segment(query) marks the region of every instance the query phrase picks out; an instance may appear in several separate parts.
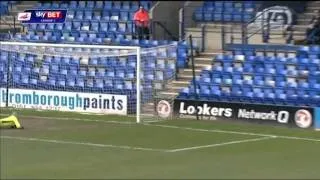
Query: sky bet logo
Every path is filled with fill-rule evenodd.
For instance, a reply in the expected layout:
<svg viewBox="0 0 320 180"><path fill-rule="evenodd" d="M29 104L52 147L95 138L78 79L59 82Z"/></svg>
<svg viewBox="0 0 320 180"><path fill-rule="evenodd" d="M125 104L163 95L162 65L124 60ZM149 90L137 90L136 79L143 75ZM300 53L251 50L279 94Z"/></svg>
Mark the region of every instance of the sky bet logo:
<svg viewBox="0 0 320 180"><path fill-rule="evenodd" d="M23 13L19 13L18 16L18 20L22 22L23 23L64 23L66 18L67 10L61 9L58 10L58 9L53 10L49 9L40 9L42 10L36 9L38 10L27 10Z"/></svg>
<svg viewBox="0 0 320 180"><path fill-rule="evenodd" d="M62 18L62 12L60 11L37 11L35 12L36 16L37 17L51 19L57 19Z"/></svg>

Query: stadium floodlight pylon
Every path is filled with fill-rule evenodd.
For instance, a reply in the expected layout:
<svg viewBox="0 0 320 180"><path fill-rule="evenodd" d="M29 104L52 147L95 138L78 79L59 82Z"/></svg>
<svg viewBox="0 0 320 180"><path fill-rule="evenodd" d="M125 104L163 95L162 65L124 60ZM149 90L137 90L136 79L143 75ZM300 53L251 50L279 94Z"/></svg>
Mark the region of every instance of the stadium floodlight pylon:
<svg viewBox="0 0 320 180"><path fill-rule="evenodd" d="M160 69L162 69L160 73L154 68L154 64L158 63L157 59L155 63L152 58L159 58L159 54L165 54L169 51L176 52L176 45L168 45L150 48L142 48L138 46L121 46L99 45L73 44L40 43L24 42L0 42L1 57L0 60L0 78L4 79L0 84L0 96L5 94L5 102L0 101L0 107L16 107L21 108L21 103L23 94L18 94L20 89L26 90L45 91L52 94L63 91L64 92L50 98L50 94L44 94L46 100L44 104L46 109L42 107L40 109L45 110L52 109L64 111L72 111L63 106L64 96L68 96L68 106L72 105L75 106L75 102L71 103L70 96L64 94L77 93L82 94L89 93L89 96L99 96L96 101L92 98L89 100L90 108L99 108L102 101L102 106L109 106L109 103L114 103L112 99L98 99L100 97L106 95L116 96L121 95L127 96L126 104L120 106L126 106L125 114L130 115L136 115L136 123L142 123L143 105L153 101L154 86L155 76L160 75L158 81L164 84L167 83L161 79L166 70L169 61L161 59ZM113 114L103 109L98 110L94 110L94 113ZM176 62L170 61L173 68ZM85 98L80 105L86 104ZM34 106L39 108L39 103ZM27 106L33 103L28 102ZM170 76L175 76L171 72ZM146 73L149 70L151 74ZM25 104L22 108L26 108ZM73 106L73 111L76 111Z"/></svg>

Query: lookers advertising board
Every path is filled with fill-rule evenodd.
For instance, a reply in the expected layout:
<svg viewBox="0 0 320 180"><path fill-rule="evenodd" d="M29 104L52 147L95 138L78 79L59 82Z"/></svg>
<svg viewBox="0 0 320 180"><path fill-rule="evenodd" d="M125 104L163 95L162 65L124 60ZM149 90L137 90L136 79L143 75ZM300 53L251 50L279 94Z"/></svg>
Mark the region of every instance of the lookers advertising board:
<svg viewBox="0 0 320 180"><path fill-rule="evenodd" d="M192 118L196 117L197 112L199 118L205 120L224 120L245 121L250 122L271 124L287 126L291 127L308 128L313 128L314 113L312 108L303 107L281 106L254 104L235 103L225 102L202 101L188 100L176 99L174 103L174 109L173 113L176 118Z"/></svg>

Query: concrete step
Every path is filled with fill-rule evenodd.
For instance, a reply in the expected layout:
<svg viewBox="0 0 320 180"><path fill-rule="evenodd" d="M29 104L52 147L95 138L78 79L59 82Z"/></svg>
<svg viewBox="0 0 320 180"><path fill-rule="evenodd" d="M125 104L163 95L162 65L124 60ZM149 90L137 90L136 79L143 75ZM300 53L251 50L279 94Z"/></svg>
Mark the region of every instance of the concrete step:
<svg viewBox="0 0 320 180"><path fill-rule="evenodd" d="M140 110L144 113L153 113L154 111L154 105L152 106L143 106L142 110Z"/></svg>
<svg viewBox="0 0 320 180"><path fill-rule="evenodd" d="M179 73L178 77L180 77L180 75L188 75L192 76L193 74L193 73L192 69L187 69L189 70L186 70L181 73ZM196 76L200 74L201 73L203 69L198 69L196 70L195 68L195 74Z"/></svg>
<svg viewBox="0 0 320 180"><path fill-rule="evenodd" d="M174 86L170 87L171 92L172 91L179 92L179 90L183 89L184 87L188 87L186 86Z"/></svg>
<svg viewBox="0 0 320 180"><path fill-rule="evenodd" d="M202 52L201 51L200 56L207 56L212 57L218 54L220 54L224 52L221 50L217 50L214 52Z"/></svg>
<svg viewBox="0 0 320 180"><path fill-rule="evenodd" d="M303 25L294 25L293 27L292 25L292 30L298 32L302 33L305 32L308 27L309 26Z"/></svg>
<svg viewBox="0 0 320 180"><path fill-rule="evenodd" d="M23 24L21 22L16 19L16 16L12 16L8 15L6 16L1 16L1 20L8 22L10 22L14 23L15 22L17 24Z"/></svg>
<svg viewBox="0 0 320 180"><path fill-rule="evenodd" d="M197 64L210 65L211 65L211 64L213 57L209 58L196 58L194 59L195 63L195 67Z"/></svg>
<svg viewBox="0 0 320 180"><path fill-rule="evenodd" d="M161 92L158 94L164 95L168 97L174 97L178 95L180 93L176 92L171 92L163 91L165 92Z"/></svg>
<svg viewBox="0 0 320 180"><path fill-rule="evenodd" d="M320 8L320 6L316 5L314 6L309 6L305 9L312 10L319 10Z"/></svg>
<svg viewBox="0 0 320 180"><path fill-rule="evenodd" d="M153 106L155 104L152 102L148 102L150 103L146 103L145 106Z"/></svg>
<svg viewBox="0 0 320 180"><path fill-rule="evenodd" d="M310 20L312 19L305 20L307 19L297 19L297 23L298 25L302 25L306 26L310 24Z"/></svg>
<svg viewBox="0 0 320 180"><path fill-rule="evenodd" d="M315 10L310 9L306 9L303 13L299 14L297 14L297 19L306 18L311 18L316 15L318 15L313 11Z"/></svg>
<svg viewBox="0 0 320 180"><path fill-rule="evenodd" d="M209 64L210 63L206 64L198 64L198 63L193 66L198 67L204 69L204 68L211 67L211 63Z"/></svg>
<svg viewBox="0 0 320 180"><path fill-rule="evenodd" d="M37 3L37 1L27 1L27 3L19 4L16 5L12 7L13 12L14 11L25 10L29 9L33 9Z"/></svg>
<svg viewBox="0 0 320 180"><path fill-rule="evenodd" d="M175 81L175 80L170 83L173 85L181 85L182 86L187 85L190 83L187 81L182 81L184 80L180 81Z"/></svg>
<svg viewBox="0 0 320 180"><path fill-rule="evenodd" d="M182 74L177 77L181 78L181 80L186 80L184 81L190 80L188 81L192 80L193 76L192 74ZM198 76L197 74L196 76Z"/></svg>
<svg viewBox="0 0 320 180"><path fill-rule="evenodd" d="M311 1L309 2L307 7L309 7L316 6L314 7L320 6L320 2L318 1Z"/></svg>
<svg viewBox="0 0 320 180"><path fill-rule="evenodd" d="M201 60L199 61L204 60L208 60L212 59L215 55L211 56L198 56L194 57L194 60Z"/></svg>
<svg viewBox="0 0 320 180"><path fill-rule="evenodd" d="M189 72L187 73L192 72L192 69L191 68L187 68L185 69L180 69L178 73L178 74L182 74L186 72ZM202 71L202 68L196 68L195 71L195 73L198 73Z"/></svg>

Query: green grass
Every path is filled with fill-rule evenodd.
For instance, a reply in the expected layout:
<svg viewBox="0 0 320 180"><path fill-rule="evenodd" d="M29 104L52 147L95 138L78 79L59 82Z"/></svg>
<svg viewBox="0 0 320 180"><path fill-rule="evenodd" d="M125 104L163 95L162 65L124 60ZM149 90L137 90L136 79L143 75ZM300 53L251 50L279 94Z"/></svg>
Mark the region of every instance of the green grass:
<svg viewBox="0 0 320 180"><path fill-rule="evenodd" d="M275 138L252 142L247 142L222 146L202 148L175 152L167 152L170 150L203 145L226 143L226 142L260 138L260 136L194 130L199 129L233 131L252 133L320 139L320 133L314 131L253 124L230 122L185 120L172 120L154 123L149 125L135 124L135 117L86 115L74 113L67 113L43 111L39 112L27 110L18 110L18 116L25 129L21 130L1 130L1 136L29 138L35 138L42 140L55 140L59 142L69 142L68 144L38 141L32 141L1 138L1 166L0 179L8 178L12 179L23 178L33 179L66 178L96 179L117 178L153 179L158 178L202 179L207 178L213 179L217 178L258 179L284 178L289 179L320 179L319 167L320 157L320 142L303 140L280 138ZM112 145L118 147L111 147L75 144L71 144L70 142L77 143L81 142L102 145ZM157 151L118 148L125 146L145 148L150 148ZM5 117L12 110L1 109L1 117ZM123 122L133 122L128 125ZM170 127L157 126L165 125Z"/></svg>

